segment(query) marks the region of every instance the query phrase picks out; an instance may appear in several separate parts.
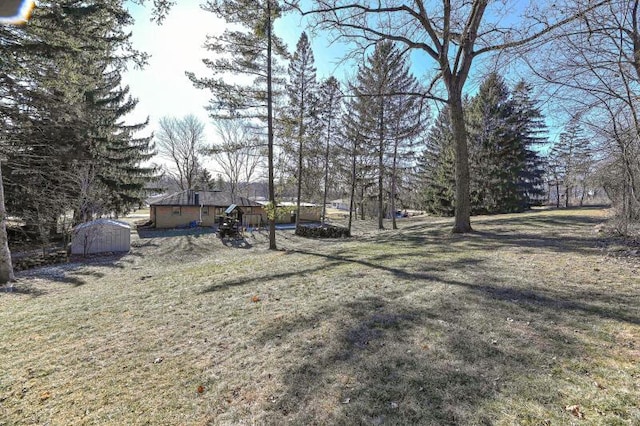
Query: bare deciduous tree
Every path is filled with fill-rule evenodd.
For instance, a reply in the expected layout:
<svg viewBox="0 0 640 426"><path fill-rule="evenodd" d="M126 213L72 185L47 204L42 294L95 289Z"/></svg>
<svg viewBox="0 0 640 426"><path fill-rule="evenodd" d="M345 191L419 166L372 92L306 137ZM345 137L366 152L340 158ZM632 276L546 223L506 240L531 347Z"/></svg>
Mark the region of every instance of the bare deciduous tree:
<svg viewBox="0 0 640 426"><path fill-rule="evenodd" d="M528 59L529 66L539 78L550 85L554 98L569 115L580 114L583 125L592 131L595 139L600 143L601 162L599 176L601 182L619 209L619 213L627 219L640 218L640 162L637 157L640 152L640 111L637 105L637 98L640 93L640 33L639 18L640 0L611 0L603 7L589 10L581 19L575 21L562 37L558 37L547 47L551 55L545 55L546 61Z"/></svg>
<svg viewBox="0 0 640 426"><path fill-rule="evenodd" d="M183 190L192 189L196 181L202 158L202 153L206 146L204 125L195 115L188 115L180 119L173 117L164 117L159 121L160 129L157 138L158 151L161 157L169 161L171 165L169 170L177 185Z"/></svg>
<svg viewBox="0 0 640 426"><path fill-rule="evenodd" d="M261 144L252 128L246 121L240 119L236 120L220 120L215 123L220 141L207 150L208 154L212 156L220 168L224 177L228 184L233 197L240 194L247 196L250 195L242 190L247 188L249 184L263 165L265 155L264 144Z"/></svg>

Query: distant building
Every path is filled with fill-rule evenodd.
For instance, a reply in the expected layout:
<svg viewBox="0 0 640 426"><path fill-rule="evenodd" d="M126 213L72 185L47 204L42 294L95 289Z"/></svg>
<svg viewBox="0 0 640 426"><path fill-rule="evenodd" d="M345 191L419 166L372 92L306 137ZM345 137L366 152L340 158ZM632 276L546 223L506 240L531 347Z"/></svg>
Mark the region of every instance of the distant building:
<svg viewBox="0 0 640 426"><path fill-rule="evenodd" d="M336 209L343 210L349 210L350 203L349 200L341 199L338 199L330 201L331 207Z"/></svg>
<svg viewBox="0 0 640 426"><path fill-rule="evenodd" d="M278 202L277 208L276 223L295 223L296 217L297 203L294 201ZM322 207L316 204L311 203L301 202L300 215L300 221L307 222L319 222L321 219L322 211ZM255 202L266 205L269 201L259 200Z"/></svg>
<svg viewBox="0 0 640 426"><path fill-rule="evenodd" d="M261 204L243 197L235 196L226 191L201 191L187 190L157 198L150 203L150 220L156 228L170 228L194 226L214 226L218 216L223 215L225 211L230 205L235 204L241 212L243 226L257 226L266 223L266 214Z"/></svg>

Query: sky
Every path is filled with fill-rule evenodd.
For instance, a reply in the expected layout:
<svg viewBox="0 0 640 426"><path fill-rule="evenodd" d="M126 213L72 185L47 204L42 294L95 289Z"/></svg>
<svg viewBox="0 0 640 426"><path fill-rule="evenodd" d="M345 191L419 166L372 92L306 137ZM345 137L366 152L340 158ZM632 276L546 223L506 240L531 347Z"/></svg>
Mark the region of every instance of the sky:
<svg viewBox="0 0 640 426"><path fill-rule="evenodd" d="M142 70L130 69L123 76L124 83L130 86L131 94L140 102L128 119L132 122L140 122L149 117L150 123L148 131L157 132L159 119L166 116L180 118L192 113L205 124L207 143L217 142L216 131L205 109L210 99L210 91L195 88L185 75L185 71L193 71L197 77L212 75L202 63L202 59L211 55L202 46L208 34L220 34L224 29L224 22L199 7L201 0L179 0L173 7L161 26L151 21L151 1L146 2L146 7L129 3L130 10L136 22L131 29L133 47L151 55L148 65ZM342 44L330 45L327 37L309 34L319 81L333 74L342 82L354 77L357 67L353 62L345 64L339 62L347 50ZM305 23L299 15L290 14L276 21L275 34L283 39L292 53L301 34L305 29ZM411 56L415 76L425 81L429 81L436 65L418 52ZM473 66L476 71L464 90L474 92L482 81L477 77L483 74L480 62L476 61Z"/></svg>
<svg viewBox="0 0 640 426"><path fill-rule="evenodd" d="M207 134L212 136L213 132L204 108L208 102L209 96L206 91L195 89L192 84L185 75L185 71L193 71L199 74L205 74L205 68L201 61L207 54L202 46L208 33L221 32L224 24L212 15L199 9L198 1L182 1L173 8L167 19L160 26L150 21L151 13L151 6L130 5L130 10L135 20L135 24L131 29L133 47L149 54L150 58L147 66L143 69L129 69L123 76L124 83L129 85L132 96L138 99L138 106L128 119L132 121L143 121L149 116L150 124L148 129L156 132L159 119L166 116L175 117L183 117L192 113L207 124Z"/></svg>
<svg viewBox="0 0 640 426"><path fill-rule="evenodd" d="M172 8L168 16L161 26L151 22L151 5L142 6L130 4L129 8L136 22L131 30L133 47L151 55L148 65L143 69L130 69L123 76L124 83L129 85L131 94L140 101L135 110L128 118L131 122L144 121L148 115L150 121L149 130L157 132L159 119L166 116L179 118L191 114L195 115L205 124L208 141L214 141L216 137L215 129L204 108L209 102L210 94L208 90L196 89L185 75L185 71L192 71L198 76L207 76L211 74L202 63L202 59L211 55L202 47L207 34L220 34L224 29L224 22L218 19L212 13L201 10L198 0L180 0ZM342 71L338 67L338 62L345 49L329 45L326 39L318 37L311 40L319 79L334 75L340 79ZM299 16L291 15L276 22L276 34L287 43L292 52L305 26Z"/></svg>

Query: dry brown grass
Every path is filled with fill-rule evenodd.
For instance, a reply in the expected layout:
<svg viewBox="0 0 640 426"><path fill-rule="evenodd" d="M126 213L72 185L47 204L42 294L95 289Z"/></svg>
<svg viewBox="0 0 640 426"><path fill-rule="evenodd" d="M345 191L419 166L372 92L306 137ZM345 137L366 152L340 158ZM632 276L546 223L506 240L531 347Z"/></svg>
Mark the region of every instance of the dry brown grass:
<svg viewBox="0 0 640 426"><path fill-rule="evenodd" d="M180 232L150 234L136 241L131 254L86 265L71 265L21 273L14 293L0 293L0 320L3 325L0 351L0 424L301 424L603 424L640 424L640 283L637 259L607 257L594 226L603 219L604 210L584 209L474 218L475 234L451 237L449 219L414 218L401 221L399 231L378 231L359 221L355 239L332 241L309 241L286 233L279 234L280 252L267 251L265 234L250 235L241 249L223 245L213 234Z"/></svg>

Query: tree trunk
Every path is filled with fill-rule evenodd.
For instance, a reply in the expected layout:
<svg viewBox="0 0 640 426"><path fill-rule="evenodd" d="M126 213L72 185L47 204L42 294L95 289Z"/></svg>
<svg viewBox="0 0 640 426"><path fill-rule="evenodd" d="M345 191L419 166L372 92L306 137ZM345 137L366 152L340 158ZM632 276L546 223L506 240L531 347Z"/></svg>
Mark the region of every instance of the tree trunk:
<svg viewBox="0 0 640 426"><path fill-rule="evenodd" d="M302 180L303 154L303 146L304 128L303 124L304 116L304 87L301 96L301 100L299 113L298 120L298 150L299 148L298 157L298 166L297 193L296 216L295 220L295 224L296 230L300 223L301 202Z"/></svg>
<svg viewBox="0 0 640 426"><path fill-rule="evenodd" d="M352 156L351 173L351 179L350 200L349 215L348 226L349 234L351 235L352 222L355 199L356 182L357 148L357 142L354 140Z"/></svg>
<svg viewBox="0 0 640 426"><path fill-rule="evenodd" d="M380 111L378 119L379 132L378 136L379 140L378 165L379 169L378 180L378 229L384 229L383 219L384 215L383 192L384 159L384 98L381 98Z"/></svg>
<svg viewBox="0 0 640 426"><path fill-rule="evenodd" d="M393 160L391 175L391 203L392 225L392 229L397 230L398 228L396 220L396 205L395 200L396 194L397 176L396 178L397 163L398 141L396 138L394 145Z"/></svg>
<svg viewBox="0 0 640 426"><path fill-rule="evenodd" d="M556 208L560 208L560 199L559 186L559 182L557 178L556 179Z"/></svg>
<svg viewBox="0 0 640 426"><path fill-rule="evenodd" d="M0 285L14 280L14 276L11 258L11 254L8 245L8 239L6 229L6 214L5 207L3 186L1 168L0 164Z"/></svg>
<svg viewBox="0 0 640 426"><path fill-rule="evenodd" d="M327 137L325 153L325 172L324 179L323 198L322 221L323 226L326 221L326 207L327 203L328 181L329 171L328 173L329 163L330 147L331 125L331 115L329 114L327 126ZM351 201L350 211L349 226L349 230L350 232L351 218L351 210L353 201ZM355 173L352 176L352 193L353 189L355 180ZM333 96L329 100L329 104L333 106ZM355 163L355 151L353 155Z"/></svg>
<svg viewBox="0 0 640 426"><path fill-rule="evenodd" d="M298 149L299 147L298 166L297 193L296 210L295 225L296 229L298 228L300 221L301 204L302 170L302 164L303 160L302 151L303 145L301 137L299 143Z"/></svg>
<svg viewBox="0 0 640 426"><path fill-rule="evenodd" d="M274 166L273 157L274 151L273 147L274 143L273 120L273 103L272 80L272 23L271 0L267 0L267 5L267 114L268 136L268 168L269 202L273 210L273 216L269 218L269 250L277 250L275 229L276 211L277 206L275 199L274 174Z"/></svg>
<svg viewBox="0 0 640 426"><path fill-rule="evenodd" d="M456 181L455 204L455 219L452 233L463 233L472 232L470 220L470 178L467 139L461 95L450 92L449 96L450 106L450 116L455 149L455 171Z"/></svg>

